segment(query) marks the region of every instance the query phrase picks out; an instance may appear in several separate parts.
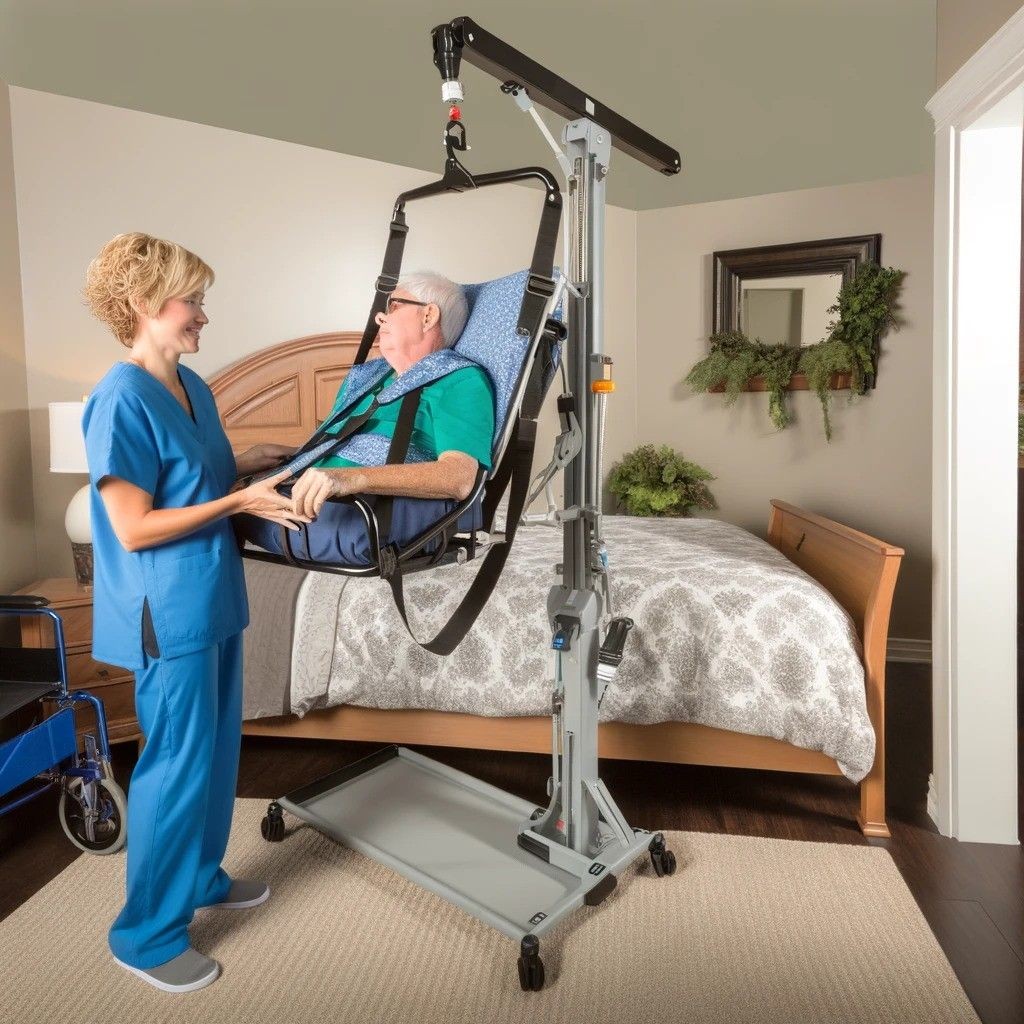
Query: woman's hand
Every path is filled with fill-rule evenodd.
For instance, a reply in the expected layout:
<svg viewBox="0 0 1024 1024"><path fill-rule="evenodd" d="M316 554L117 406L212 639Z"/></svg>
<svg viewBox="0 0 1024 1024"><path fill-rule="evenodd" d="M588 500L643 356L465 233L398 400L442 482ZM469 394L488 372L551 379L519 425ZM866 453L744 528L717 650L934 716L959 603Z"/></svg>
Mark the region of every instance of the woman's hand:
<svg viewBox="0 0 1024 1024"><path fill-rule="evenodd" d="M342 497L359 492L362 486L360 482L360 471L352 469L339 469L327 470L311 468L301 474L292 488L292 507L295 515L317 518L324 502L332 497Z"/></svg>
<svg viewBox="0 0 1024 1024"><path fill-rule="evenodd" d="M293 455L298 449L294 446L289 446L272 443L261 443L236 456L236 472L238 477L243 477L272 468Z"/></svg>
<svg viewBox="0 0 1024 1024"><path fill-rule="evenodd" d="M279 493L276 488L291 475L290 470L285 470L235 492L238 498L239 506L236 511L255 515L293 530L299 530L298 523L309 523L313 518L293 509L293 499Z"/></svg>

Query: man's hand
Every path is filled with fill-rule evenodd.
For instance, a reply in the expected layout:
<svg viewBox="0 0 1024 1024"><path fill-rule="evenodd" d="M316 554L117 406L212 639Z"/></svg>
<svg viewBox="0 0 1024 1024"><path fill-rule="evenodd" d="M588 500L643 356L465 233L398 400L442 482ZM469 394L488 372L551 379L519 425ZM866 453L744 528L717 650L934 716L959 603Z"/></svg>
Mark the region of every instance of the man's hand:
<svg viewBox="0 0 1024 1024"><path fill-rule="evenodd" d="M359 492L362 488L363 471L356 469L334 469L328 470L309 468L299 476L292 488L293 509L296 515L314 517L318 516L324 502L333 497L342 497Z"/></svg>

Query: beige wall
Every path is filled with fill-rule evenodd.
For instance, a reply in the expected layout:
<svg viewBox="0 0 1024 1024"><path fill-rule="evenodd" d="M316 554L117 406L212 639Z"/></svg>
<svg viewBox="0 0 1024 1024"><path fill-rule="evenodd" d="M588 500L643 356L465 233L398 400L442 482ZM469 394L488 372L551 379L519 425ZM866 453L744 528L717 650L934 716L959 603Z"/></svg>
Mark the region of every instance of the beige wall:
<svg viewBox="0 0 1024 1024"><path fill-rule="evenodd" d="M13 89L12 100L24 292L28 402L32 420L32 478L36 501L40 572L67 575L73 570L63 526L64 508L83 478L48 473L47 402L80 399L123 352L83 307L79 296L86 265L102 244L118 231L142 230L179 241L202 255L218 272L206 306L212 321L190 366L205 376L266 345L315 332L362 329L383 253L394 196L435 177L421 171L40 92ZM536 233L540 193L520 186L410 205L406 268L432 266L459 280L483 280L528 265ZM635 430L635 319L636 213L611 207L608 211L608 349L617 359L623 395L609 441L609 458L616 458L632 441ZM554 418L549 412L541 429L543 461L549 457Z"/></svg>
<svg viewBox="0 0 1024 1024"><path fill-rule="evenodd" d="M936 88L942 85L1022 6L1015 0L937 0L936 11Z"/></svg>
<svg viewBox="0 0 1024 1024"><path fill-rule="evenodd" d="M719 517L764 535L770 497L783 498L904 547L907 552L897 590L890 635L922 639L930 635L930 557L932 184L930 174L868 183L793 192L640 212L638 240L638 442L670 443L719 477L711 486L720 504ZM777 433L768 420L764 393L744 393L734 408L726 409L721 395L696 395L681 382L693 364L705 354L710 327L711 255L715 250L881 232L883 263L908 271L902 298L905 328L885 338L877 391L848 407L843 393L837 393L833 406L834 439L826 444L816 395L800 391L791 396L796 423Z"/></svg>
<svg viewBox="0 0 1024 1024"><path fill-rule="evenodd" d="M36 576L36 554L33 524L32 469L29 453L29 426L20 279L9 91L5 83L0 83L0 437L4 438L0 450L0 593L5 593L30 583Z"/></svg>
<svg viewBox="0 0 1024 1024"><path fill-rule="evenodd" d="M617 391L610 423L608 464L640 441L669 442L714 472L721 517L764 534L769 496L793 500L907 547L908 555L897 594L892 635L925 638L929 632L931 178L922 176L635 213L609 207L607 239L607 350L616 358ZM24 300L27 401L32 420L31 461L40 574L71 574L62 513L80 478L48 473L47 402L80 398L121 354L102 327L90 319L78 298L84 269L97 248L116 231L138 228L173 238L200 252L219 272L208 302L212 323L191 366L206 376L258 348L307 333L361 327L384 247L384 230L395 194L432 177L406 168L17 88L12 103ZM710 254L717 249L881 231L884 261L910 271L904 294L907 327L886 341L878 392L850 408L837 397L834 442L826 446L815 399L804 392L793 397L798 423L777 435L766 419L764 395L744 395L735 409L724 411L720 397L690 395L679 382L707 347ZM537 194L521 188L413 206L406 267L434 265L465 281L494 276L525 264L532 246ZM555 420L548 412L540 456L546 460Z"/></svg>

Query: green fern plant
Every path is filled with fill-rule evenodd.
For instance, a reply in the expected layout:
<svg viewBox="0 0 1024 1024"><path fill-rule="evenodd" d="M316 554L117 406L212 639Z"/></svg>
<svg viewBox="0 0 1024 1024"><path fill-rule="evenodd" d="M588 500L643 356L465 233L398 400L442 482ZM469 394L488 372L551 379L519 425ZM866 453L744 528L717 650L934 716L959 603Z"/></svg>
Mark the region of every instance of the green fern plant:
<svg viewBox="0 0 1024 1024"><path fill-rule="evenodd" d="M831 387L832 376L836 373L853 373L856 358L848 345L840 340L831 337L820 343L809 347L801 354L798 365L800 371L806 375L809 389L815 391L822 407L826 440L831 441L832 431L830 412L832 394Z"/></svg>
<svg viewBox="0 0 1024 1024"><path fill-rule="evenodd" d="M667 445L643 445L624 456L611 470L609 488L627 514L637 516L676 517L689 516L692 508L711 510L719 507L705 482L716 479L708 470L686 459Z"/></svg>
<svg viewBox="0 0 1024 1024"><path fill-rule="evenodd" d="M726 406L732 405L753 377L763 377L768 395L768 414L777 429L783 429L792 421L785 397L793 374L799 372L806 374L810 389L816 392L822 407L824 430L828 442L833 437L830 410L832 397L831 380L834 373L848 373L851 377L851 396L866 393L868 376L874 373L875 350L878 337L889 329L898 329L897 297L905 276L904 271L866 262L841 290L835 304L826 311L835 316L829 325L829 334L817 344L800 349L753 340L738 331L721 332L710 337L711 350L708 355L693 366L685 380L695 391L704 392L714 388L724 387Z"/></svg>
<svg viewBox="0 0 1024 1024"><path fill-rule="evenodd" d="M890 329L898 329L897 297L906 273L894 268L884 268L874 263L865 263L858 270L852 281L841 288L837 302L826 311L836 316L830 324L828 341L837 341L849 347L852 358L852 390L860 395L865 391L865 376L874 373L875 348L878 337Z"/></svg>
<svg viewBox="0 0 1024 1024"><path fill-rule="evenodd" d="M739 331L729 331L713 335L710 340L711 348L709 355L694 366L686 377L686 381L694 390L703 391L724 386L726 406L734 404L752 377L764 376L769 396L769 415L778 429L784 428L790 422L784 399L785 390L794 372L799 355L799 351L783 344L768 344L756 339L752 341Z"/></svg>

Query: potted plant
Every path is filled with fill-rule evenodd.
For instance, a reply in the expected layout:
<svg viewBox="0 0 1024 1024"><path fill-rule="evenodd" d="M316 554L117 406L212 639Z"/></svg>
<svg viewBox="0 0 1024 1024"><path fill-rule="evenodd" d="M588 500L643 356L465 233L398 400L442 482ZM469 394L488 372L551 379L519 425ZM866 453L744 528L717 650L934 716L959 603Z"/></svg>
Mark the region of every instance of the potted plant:
<svg viewBox="0 0 1024 1024"><path fill-rule="evenodd" d="M669 446L648 444L636 448L612 467L608 487L629 516L689 516L693 508L712 510L718 506L706 483L715 478L708 470L688 460Z"/></svg>

